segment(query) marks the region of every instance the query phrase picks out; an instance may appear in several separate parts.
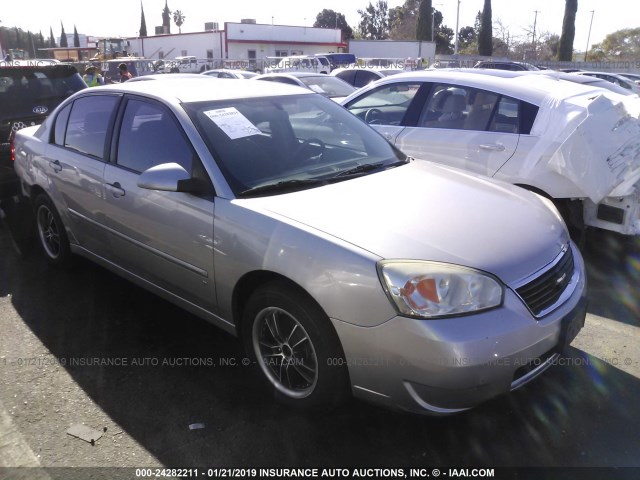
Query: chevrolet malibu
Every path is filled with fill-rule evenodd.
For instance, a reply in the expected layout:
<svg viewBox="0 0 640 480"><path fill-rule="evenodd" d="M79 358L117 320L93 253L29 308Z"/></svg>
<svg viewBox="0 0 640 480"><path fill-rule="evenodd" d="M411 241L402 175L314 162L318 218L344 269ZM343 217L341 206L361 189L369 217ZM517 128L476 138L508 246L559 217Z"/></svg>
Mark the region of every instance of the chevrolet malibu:
<svg viewBox="0 0 640 480"><path fill-rule="evenodd" d="M455 413L522 386L550 367L583 326L585 315L585 275L583 262L554 206L541 196L509 184L477 178L463 171L407 157L366 124L329 99L298 86L205 78L158 82L134 82L86 90L69 98L40 126L21 130L15 138L15 165L24 195L33 203L39 242L49 263L63 265L75 254L85 257L241 338L267 384L283 402L304 407L332 404L350 396L409 411L436 414Z"/></svg>

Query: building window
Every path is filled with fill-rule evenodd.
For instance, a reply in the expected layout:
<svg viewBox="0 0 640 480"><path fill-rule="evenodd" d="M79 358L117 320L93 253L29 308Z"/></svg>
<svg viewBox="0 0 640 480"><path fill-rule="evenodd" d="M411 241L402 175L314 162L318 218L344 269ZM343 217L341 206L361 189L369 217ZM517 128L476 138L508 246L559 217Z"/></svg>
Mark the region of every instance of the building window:
<svg viewBox="0 0 640 480"><path fill-rule="evenodd" d="M301 50L291 50L291 54L292 56L295 55L303 55L303 51Z"/></svg>
<svg viewBox="0 0 640 480"><path fill-rule="evenodd" d="M275 56L278 57L284 57L288 56L288 51L286 50L276 50L275 52Z"/></svg>
<svg viewBox="0 0 640 480"><path fill-rule="evenodd" d="M213 58L213 51L212 49L208 49L206 52L206 56L208 60L212 60Z"/></svg>
<svg viewBox="0 0 640 480"><path fill-rule="evenodd" d="M187 54L187 50L181 50L181 56L187 56L188 52Z"/></svg>

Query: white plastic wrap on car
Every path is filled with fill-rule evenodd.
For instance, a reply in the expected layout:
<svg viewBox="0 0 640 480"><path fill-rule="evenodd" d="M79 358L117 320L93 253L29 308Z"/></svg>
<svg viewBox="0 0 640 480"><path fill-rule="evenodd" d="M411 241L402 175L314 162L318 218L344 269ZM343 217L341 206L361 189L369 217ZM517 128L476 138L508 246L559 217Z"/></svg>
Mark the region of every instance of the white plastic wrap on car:
<svg viewBox="0 0 640 480"><path fill-rule="evenodd" d="M596 203L607 197L628 195L633 191L633 187L640 179L640 99L636 97L624 97L608 92L592 93L562 99L552 96L546 97L531 133L548 141L538 143L530 154L525 169L534 167L544 161L549 168L568 179L583 191L584 195Z"/></svg>

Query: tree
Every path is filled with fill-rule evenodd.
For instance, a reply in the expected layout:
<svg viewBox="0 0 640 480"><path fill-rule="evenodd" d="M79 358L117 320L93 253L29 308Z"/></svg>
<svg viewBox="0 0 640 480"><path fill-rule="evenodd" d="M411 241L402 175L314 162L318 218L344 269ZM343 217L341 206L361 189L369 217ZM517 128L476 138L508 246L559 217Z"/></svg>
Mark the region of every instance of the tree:
<svg viewBox="0 0 640 480"><path fill-rule="evenodd" d="M578 7L578 0L565 0L565 9L562 30L558 51L558 60L563 61L571 61L573 57L573 45L575 34L575 19Z"/></svg>
<svg viewBox="0 0 640 480"><path fill-rule="evenodd" d="M170 33L170 21L171 11L169 10L167 0L165 2L165 6L162 12L163 25L164 33Z"/></svg>
<svg viewBox="0 0 640 480"><path fill-rule="evenodd" d="M23 43L20 29L17 27L14 28L15 32L15 48L20 49L24 47Z"/></svg>
<svg viewBox="0 0 640 480"><path fill-rule="evenodd" d="M141 20L139 32L139 36L142 37L146 37L147 35L147 30L145 17L142 2L141 3Z"/></svg>
<svg viewBox="0 0 640 480"><path fill-rule="evenodd" d="M342 39L344 40L353 38L353 30L347 23L344 14L336 12L330 9L324 9L319 13L317 14L315 23L314 23L313 27L320 28L339 28L342 32Z"/></svg>
<svg viewBox="0 0 640 480"><path fill-rule="evenodd" d="M60 43L60 47L67 48L68 48L68 43L66 35L63 25L61 21L61 30Z"/></svg>
<svg viewBox="0 0 640 480"><path fill-rule="evenodd" d="M626 28L607 35L602 43L594 45L588 55L590 59L605 58L636 58L640 56L640 28Z"/></svg>
<svg viewBox="0 0 640 480"><path fill-rule="evenodd" d="M460 29L458 33L459 51L465 51L474 44L477 50L477 32L473 27L469 26L465 26Z"/></svg>
<svg viewBox="0 0 640 480"><path fill-rule="evenodd" d="M50 27L49 47L50 48L56 48L57 46L54 35L53 34L52 28Z"/></svg>
<svg viewBox="0 0 640 480"><path fill-rule="evenodd" d="M389 10L390 38L396 40L416 40L416 29L418 12L420 4L420 0L405 0L404 4Z"/></svg>
<svg viewBox="0 0 640 480"><path fill-rule="evenodd" d="M36 50L35 43L33 35L31 31L28 31L27 36L27 49L29 53L29 57L32 58L36 58Z"/></svg>
<svg viewBox="0 0 640 480"><path fill-rule="evenodd" d="M432 28L433 19L432 15L433 15L432 0L421 0L418 12L416 30L416 40L421 41L429 41L433 40L434 36Z"/></svg>
<svg viewBox="0 0 640 480"><path fill-rule="evenodd" d="M184 14L179 10L177 10L173 12L173 17L174 23L178 26L179 30L180 35L181 33L181 27L184 22L186 18Z"/></svg>
<svg viewBox="0 0 640 480"><path fill-rule="evenodd" d="M75 24L74 27L74 34L73 39L74 47L79 48L80 46L80 41L78 33Z"/></svg>
<svg viewBox="0 0 640 480"><path fill-rule="evenodd" d="M435 38L436 44L436 53L443 55L449 55L454 53L454 48L453 41L455 35L453 29L446 26L441 26L436 29L436 34ZM442 20L442 14L436 10L435 21L438 22L438 14Z"/></svg>
<svg viewBox="0 0 640 480"><path fill-rule="evenodd" d="M358 27L360 35L363 39L372 40L384 40L389 38L389 14L387 1L383 0L378 0L375 6L370 2L365 10L357 10L361 16L361 20Z"/></svg>
<svg viewBox="0 0 640 480"><path fill-rule="evenodd" d="M485 56L491 56L493 51L493 36L492 21L491 0L485 0L481 19L480 30L478 36L478 54Z"/></svg>

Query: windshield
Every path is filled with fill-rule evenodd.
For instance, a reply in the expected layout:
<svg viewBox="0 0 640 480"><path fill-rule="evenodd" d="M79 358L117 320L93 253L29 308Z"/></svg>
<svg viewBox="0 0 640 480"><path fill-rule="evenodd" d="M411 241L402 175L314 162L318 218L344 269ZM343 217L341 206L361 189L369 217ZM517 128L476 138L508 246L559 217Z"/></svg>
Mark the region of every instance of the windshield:
<svg viewBox="0 0 640 480"><path fill-rule="evenodd" d="M390 144L380 135L338 104L320 95L306 94L184 104L185 109L203 137L236 196L256 188L285 183L308 187L313 182L322 182L332 178L348 179L349 175L339 175L346 172L363 174L375 171L361 166L375 164L378 169L404 161L407 157Z"/></svg>
<svg viewBox="0 0 640 480"><path fill-rule="evenodd" d="M356 88L336 77L325 75L319 75L317 76L304 76L299 78L307 87L316 92L332 98L337 97L345 97L351 94Z"/></svg>

